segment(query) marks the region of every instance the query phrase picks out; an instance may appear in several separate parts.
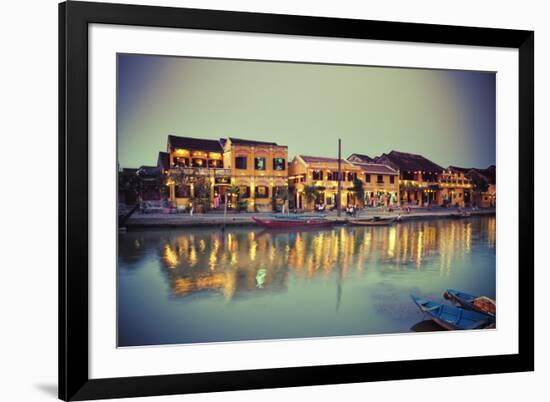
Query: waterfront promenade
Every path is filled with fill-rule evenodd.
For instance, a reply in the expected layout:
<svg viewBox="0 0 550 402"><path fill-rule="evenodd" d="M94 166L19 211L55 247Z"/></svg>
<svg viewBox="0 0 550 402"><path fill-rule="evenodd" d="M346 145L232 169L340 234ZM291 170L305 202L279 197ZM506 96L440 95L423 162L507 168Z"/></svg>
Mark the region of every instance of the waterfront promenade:
<svg viewBox="0 0 550 402"><path fill-rule="evenodd" d="M201 227L222 226L224 223L224 214L217 212L215 213L195 214L191 217L188 213L182 214L160 214L154 213L146 214L136 213L130 217L125 226L129 229L136 228L188 227ZM413 208L409 214L399 210L390 212L385 211L381 208L367 208L360 211L356 217L349 217L343 210L340 217L337 216L337 212L333 211L326 214L327 218L335 221L335 223L345 223L350 219L368 219L376 216L380 217L389 218L400 216L400 220L404 221L418 219L431 219L446 218L457 212L456 208L449 209L435 207L431 208ZM225 220L225 226L257 226L251 217L270 217L273 213L249 213L245 212L237 213L231 212L226 215ZM472 210L466 209L472 216L485 215L495 215L495 208L488 208L486 209ZM290 216L295 216L300 214L291 213ZM306 214L314 214L311 211Z"/></svg>

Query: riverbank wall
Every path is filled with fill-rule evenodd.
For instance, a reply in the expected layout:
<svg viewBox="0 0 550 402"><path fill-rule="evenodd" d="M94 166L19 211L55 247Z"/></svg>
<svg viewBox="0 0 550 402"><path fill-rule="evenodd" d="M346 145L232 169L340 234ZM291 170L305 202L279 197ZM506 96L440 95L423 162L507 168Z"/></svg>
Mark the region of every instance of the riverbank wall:
<svg viewBox="0 0 550 402"><path fill-rule="evenodd" d="M259 213L235 213L227 214L224 219L224 214L210 214L196 214L192 216L188 214L137 214L130 217L126 223L125 230L152 228L183 228L216 227L260 226L251 218L268 218L273 214ZM327 219L334 221L335 226L347 223L350 219L368 219L376 216L382 218L396 218L399 216L400 222L405 222L409 220L420 220L443 219L451 218L453 214L456 214L456 210L438 209L422 209L414 210L409 213L397 212L388 212L374 209L363 211L356 217L351 218L344 213L339 217L333 212L327 215ZM468 211L472 217L481 216L490 216L496 213L495 209L480 209L482 210ZM300 214L291 214L292 217Z"/></svg>

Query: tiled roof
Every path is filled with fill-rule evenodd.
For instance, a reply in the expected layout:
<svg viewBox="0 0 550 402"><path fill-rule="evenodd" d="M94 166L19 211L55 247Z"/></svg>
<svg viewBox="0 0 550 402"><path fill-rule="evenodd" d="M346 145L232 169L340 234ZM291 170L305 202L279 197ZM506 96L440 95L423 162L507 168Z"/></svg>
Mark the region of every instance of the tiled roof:
<svg viewBox="0 0 550 402"><path fill-rule="evenodd" d="M418 171L439 172L444 170L442 167L431 161L421 155L396 151L391 151L390 153L382 155L373 159L376 163L389 165L394 168L403 171Z"/></svg>
<svg viewBox="0 0 550 402"><path fill-rule="evenodd" d="M490 184L495 184L496 182L496 165L492 165L485 169L475 169L479 172L488 178Z"/></svg>
<svg viewBox="0 0 550 402"><path fill-rule="evenodd" d="M223 149L221 145L219 140L213 140L194 138L188 137L184 137L169 135L168 138L168 143L171 148L179 148L183 149L200 151L213 152L223 152Z"/></svg>
<svg viewBox="0 0 550 402"><path fill-rule="evenodd" d="M347 159L352 162L368 163L373 162L373 158L365 154L353 153Z"/></svg>
<svg viewBox="0 0 550 402"><path fill-rule="evenodd" d="M449 166L448 170L464 173L467 177L471 179L475 177L478 177L486 181L490 184L496 184L496 166L492 165L487 168L483 169L475 168L465 168L453 166Z"/></svg>
<svg viewBox="0 0 550 402"><path fill-rule="evenodd" d="M309 163L338 163L338 159L336 158L312 156L299 155L299 156L304 162ZM341 159L342 165L346 165L347 166L351 164L351 163L344 159Z"/></svg>
<svg viewBox="0 0 550 402"><path fill-rule="evenodd" d="M312 168L317 168L322 169L322 168L334 170L338 170L338 159L336 158L323 157L311 156L298 155L299 158L303 160L305 164ZM341 159L341 169L348 171L359 171L360 168L356 166L350 162L344 159Z"/></svg>
<svg viewBox="0 0 550 402"><path fill-rule="evenodd" d="M449 166L447 170L449 170L452 172L462 173L466 173L470 171L473 168L466 168L454 166Z"/></svg>
<svg viewBox="0 0 550 402"><path fill-rule="evenodd" d="M170 167L169 164L170 157L168 153L164 152L159 152L157 163L157 167L158 166L164 169L168 169Z"/></svg>
<svg viewBox="0 0 550 402"><path fill-rule="evenodd" d="M363 172L371 174L384 174L397 175L398 173L396 170L391 167L387 165L380 164L374 163L355 163L353 164L359 167L360 167Z"/></svg>
<svg viewBox="0 0 550 402"><path fill-rule="evenodd" d="M135 175L137 173L138 169L136 168L122 168L122 174L125 175Z"/></svg>
<svg viewBox="0 0 550 402"><path fill-rule="evenodd" d="M268 142L252 140L229 137L229 141L230 140L232 144L239 145L249 145L253 146L258 145L264 145L277 146L278 144L274 142Z"/></svg>
<svg viewBox="0 0 550 402"><path fill-rule="evenodd" d="M137 175L141 177L151 176L155 176L161 173L161 169L157 166L148 166L142 165L137 171Z"/></svg>

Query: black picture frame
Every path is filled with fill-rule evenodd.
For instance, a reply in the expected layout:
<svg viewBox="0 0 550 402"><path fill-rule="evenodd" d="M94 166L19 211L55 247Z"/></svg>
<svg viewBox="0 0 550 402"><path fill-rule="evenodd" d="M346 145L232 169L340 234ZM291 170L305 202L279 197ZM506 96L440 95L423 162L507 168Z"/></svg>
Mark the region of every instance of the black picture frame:
<svg viewBox="0 0 550 402"><path fill-rule="evenodd" d="M534 370L534 83L534 31L436 25L238 12L70 1L59 5L59 398L66 400L81 400L221 391L421 378L528 371ZM435 359L236 371L96 379L89 379L88 317L88 103L88 27L91 23L212 30L329 37L516 48L519 52L519 173L518 196L519 226L519 342L517 354L490 356Z"/></svg>

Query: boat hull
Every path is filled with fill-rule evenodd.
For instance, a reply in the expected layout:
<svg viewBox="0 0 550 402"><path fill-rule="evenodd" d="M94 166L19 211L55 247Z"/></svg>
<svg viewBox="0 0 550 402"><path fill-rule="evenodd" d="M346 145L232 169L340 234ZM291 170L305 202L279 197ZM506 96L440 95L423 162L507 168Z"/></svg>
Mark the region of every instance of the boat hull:
<svg viewBox="0 0 550 402"><path fill-rule="evenodd" d="M474 303L476 296L463 292L458 291L454 289L447 289L446 293L452 301L464 308L470 310L493 317L496 315L488 311L483 310L475 306Z"/></svg>
<svg viewBox="0 0 550 402"><path fill-rule="evenodd" d="M442 327L449 330L467 330L487 328L494 323L494 319L490 316L473 311L462 309L454 306L446 305L423 299L413 295L410 295L414 302L420 309L424 313L428 315L435 322Z"/></svg>
<svg viewBox="0 0 550 402"><path fill-rule="evenodd" d="M275 219L263 219L252 217L255 222L260 225L272 229L277 229L300 228L308 228L325 227L330 226L334 223L332 221L316 219L291 220Z"/></svg>

